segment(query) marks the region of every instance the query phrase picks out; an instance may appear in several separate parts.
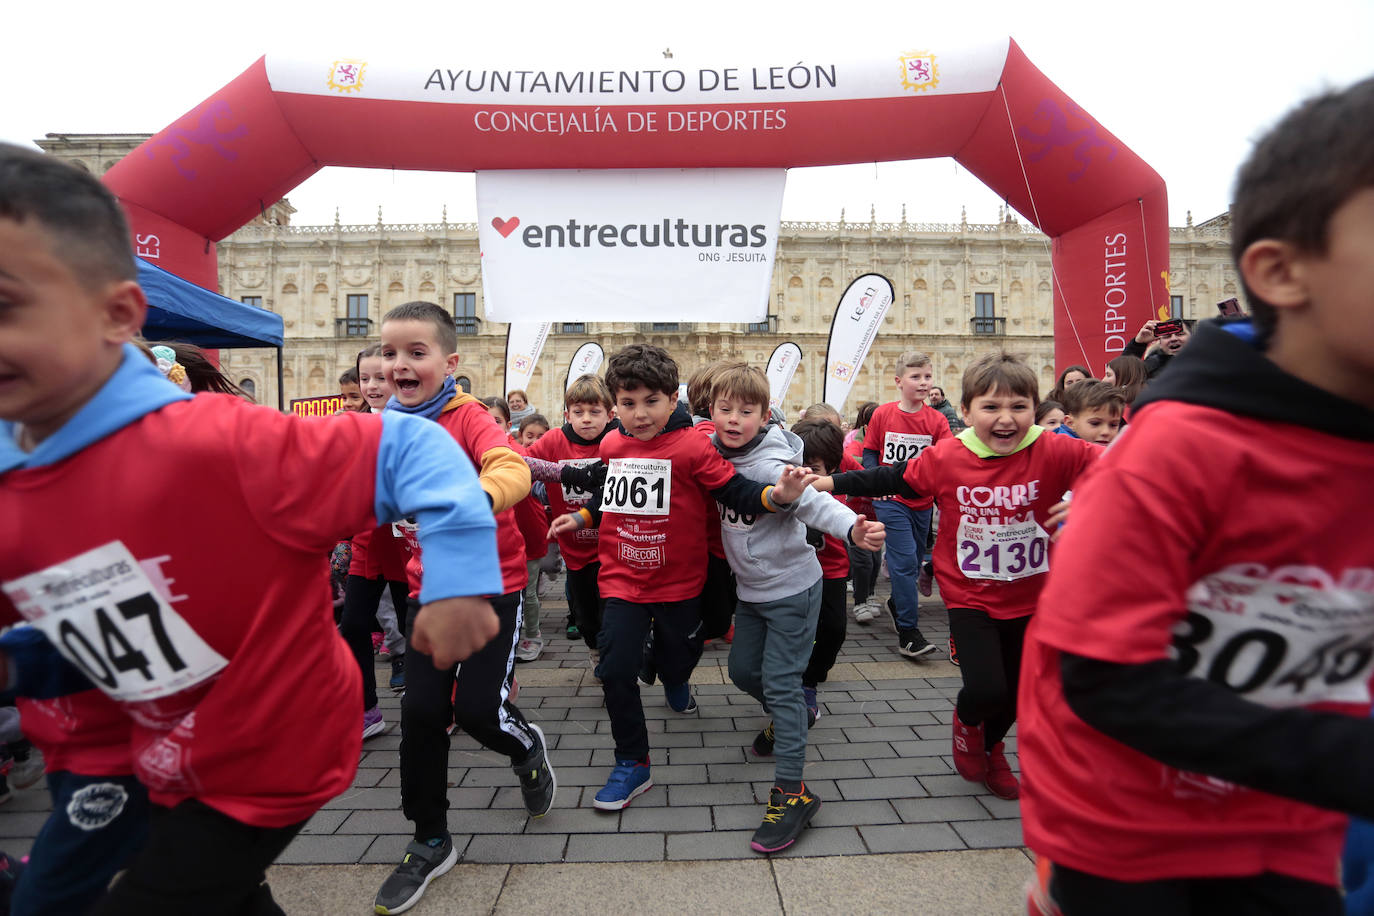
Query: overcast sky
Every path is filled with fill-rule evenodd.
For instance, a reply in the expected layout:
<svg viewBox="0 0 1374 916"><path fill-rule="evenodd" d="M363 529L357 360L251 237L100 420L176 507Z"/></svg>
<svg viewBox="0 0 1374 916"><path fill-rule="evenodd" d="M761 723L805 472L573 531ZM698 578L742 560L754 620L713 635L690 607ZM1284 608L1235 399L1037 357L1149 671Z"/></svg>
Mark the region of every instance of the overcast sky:
<svg viewBox="0 0 1374 916"><path fill-rule="evenodd" d="M0 59L0 139L23 143L48 133L155 132L194 107L263 55L311 59L406 57L437 50L536 69L545 57L596 65L661 66L666 47L683 66L729 54L746 61L860 59L868 52L1010 35L1045 74L1159 172L1168 184L1171 225L1182 225L1188 210L1198 222L1226 210L1233 175L1256 135L1303 96L1374 74L1374 1L1312 0L1301 4L1260 2L1069 3L987 0L939 5L881 0L816 0L567 3L528 0L481 5L423 0L292 2L249 0L193 5L154 0L129 5L77 0L59 5L8 3L5 32L12 37ZM900 220L903 204L910 221L956 222L964 205L972 222L993 222L1001 201L950 159L791 170L788 177L783 219L836 220L844 207L848 219ZM336 206L344 223L374 223L381 204L386 222L437 221L445 203L450 221L476 219L472 176L327 168L289 194L297 224L332 223Z"/></svg>

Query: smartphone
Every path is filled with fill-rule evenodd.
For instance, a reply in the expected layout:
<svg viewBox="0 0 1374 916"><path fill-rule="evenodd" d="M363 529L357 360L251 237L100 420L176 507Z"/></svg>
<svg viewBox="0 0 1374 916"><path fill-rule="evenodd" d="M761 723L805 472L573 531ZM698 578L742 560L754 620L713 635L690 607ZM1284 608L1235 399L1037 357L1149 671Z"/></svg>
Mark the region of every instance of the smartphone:
<svg viewBox="0 0 1374 916"><path fill-rule="evenodd" d="M1241 316L1244 314L1239 305L1238 299L1234 297L1217 303L1217 307L1221 315L1225 317Z"/></svg>
<svg viewBox="0 0 1374 916"><path fill-rule="evenodd" d="M1176 318L1158 322L1154 329L1154 335L1158 338L1162 338L1182 333L1184 327L1182 319Z"/></svg>

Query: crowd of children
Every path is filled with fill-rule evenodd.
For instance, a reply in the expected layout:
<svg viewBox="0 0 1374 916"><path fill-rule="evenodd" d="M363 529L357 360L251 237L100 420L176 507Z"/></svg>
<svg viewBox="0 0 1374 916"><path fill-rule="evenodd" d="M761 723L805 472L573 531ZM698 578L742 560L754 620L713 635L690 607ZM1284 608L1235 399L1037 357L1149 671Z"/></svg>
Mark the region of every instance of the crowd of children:
<svg viewBox="0 0 1374 916"><path fill-rule="evenodd" d="M615 762L591 806L617 812L654 785L641 685L658 679L674 715L698 711L690 680L706 639L729 637L728 676L768 714L751 750L774 759L774 775L752 849L771 854L795 844L822 804L805 780L808 731L823 711L818 693L846 637L849 587L857 624L883 616L872 600L884 547L898 654L919 661L937 653L919 627L938 584L962 681L950 728L950 756L959 775L1023 806L1025 841L1039 858L1029 906L1038 914L1342 913L1340 856L1349 814L1373 818L1374 567L1367 533L1374 462L1374 173L1366 141L1374 114L1374 79L1305 103L1259 142L1239 177L1232 211L1235 259L1253 314L1182 329L1150 321L1098 381L1086 365L1066 368L1045 401L1034 370L1007 353L985 353L964 369L957 419L930 405L932 360L914 350L897 360L894 402L860 406L848 436L835 410L818 404L785 430L758 367L721 361L694 372L680 403L678 363L661 348L637 343L611 355L605 374L572 381L556 428L520 391L482 401L454 385L458 337L446 311L423 301L393 307L340 383L344 412L308 421L252 405L197 351L134 345L146 311L120 207L96 179L35 153L0 145L0 514L28 521L0 532L0 676L45 764L54 805L26 867L0 856L0 884L14 913L279 913L264 873L317 809L350 785L362 741L386 730L376 697L374 643L384 642L401 699L400 791L414 839L375 897L377 913L404 913L457 861L447 789L449 734L455 726L508 759L529 817L548 814L558 787L544 732L515 705L515 665L542 652L539 575L563 563L570 614L604 696ZM341 540L352 548L337 621L324 588L330 553ZM1346 882L1367 881L1371 853L1357 840L1346 855ZM227 544L256 576L224 576L219 560ZM167 518L168 496L195 500L194 523ZM1019 717L1020 778L1007 760L1005 740Z"/></svg>

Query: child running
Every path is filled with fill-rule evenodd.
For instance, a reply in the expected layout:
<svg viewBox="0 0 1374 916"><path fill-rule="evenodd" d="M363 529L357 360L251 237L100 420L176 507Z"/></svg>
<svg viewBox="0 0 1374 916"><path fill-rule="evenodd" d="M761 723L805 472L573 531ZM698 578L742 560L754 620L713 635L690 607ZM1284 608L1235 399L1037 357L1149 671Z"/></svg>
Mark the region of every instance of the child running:
<svg viewBox="0 0 1374 916"><path fill-rule="evenodd" d="M565 393L565 424L559 429L542 436L528 448L529 457L554 462L563 467L584 468L598 463L599 445L610 430L613 410L611 397L603 382L594 375L584 375L575 380ZM598 662L597 638L600 631L603 603L597 583L600 566L598 556L599 530L593 526L558 534L558 542L566 568L569 608L580 634L589 651L594 673ZM547 481L549 504L555 518L577 510L591 500L591 491L555 481Z"/></svg>
<svg viewBox="0 0 1374 916"><path fill-rule="evenodd" d="M925 448L952 437L949 423L942 413L924 404L932 383L932 362L926 354L914 350L900 355L895 383L900 399L879 406L868 423L864 441L862 463L866 468L889 467L917 457ZM884 523L887 532L886 551L892 594L887 603L898 637L898 653L909 658L920 658L937 650L919 631L917 587L925 559L933 505L929 494L914 498L900 495L874 502L878 520Z"/></svg>
<svg viewBox="0 0 1374 916"><path fill-rule="evenodd" d="M772 720L754 744L771 743L776 773L763 820L750 842L753 850L770 854L792 846L822 803L803 783L808 728L813 720L802 689L802 674L811 655L822 599L822 570L814 549L807 545L807 525L872 549L881 546L883 526L858 516L837 501L808 489L786 514L743 513L721 506L722 543L735 574L739 599L735 613L735 633L728 664L731 682L762 703ZM743 476L766 479L803 463L802 440L778 426L764 426L769 413L769 384L762 370L742 365L723 370L714 376L711 414L716 448ZM837 447L843 439L836 427L834 439Z"/></svg>
<svg viewBox="0 0 1374 916"><path fill-rule="evenodd" d="M490 600L500 622L499 633L459 667L430 660L413 639L408 650L407 688L402 702L401 791L404 814L414 823L414 837L399 865L377 893L375 907L380 914L400 912L413 906L433 879L453 868L458 855L447 826L449 726L454 722L483 745L508 757L519 782L525 807L532 817L544 816L552 806L557 785L540 728L527 722L510 698L526 574L524 545L511 508L530 492L530 472L510 446L508 436L477 399L458 389L450 373L458 366L457 337L451 316L433 303L413 302L394 307L384 316L381 327L382 355L394 395L384 414L405 413L433 420L461 447L465 462L479 469L478 480L496 520L501 579ZM408 571L413 595L408 605L412 616L417 606L414 598L435 568L424 563L422 551L414 544ZM468 575L468 564L459 562L449 574Z"/></svg>
<svg viewBox="0 0 1374 916"><path fill-rule="evenodd" d="M700 595L705 576L705 512L703 490L735 513L773 512L803 492L804 471L783 472L776 488L742 478L693 427L686 407L678 405L678 364L660 347L630 344L609 359L605 383L613 396L622 427L602 440L599 452L608 469L603 488L584 509L556 518L550 531L559 536L600 521L600 590L605 601L600 640L602 684L615 743L615 768L592 802L599 810L620 810L652 786L648 736L637 680L645 637L651 626L655 632L654 649L669 706L682 713L694 706L688 679L701 654Z"/></svg>
<svg viewBox="0 0 1374 916"><path fill-rule="evenodd" d="M936 544L935 575L948 610L951 635L958 648L963 686L957 698L953 727L953 757L957 771L967 780L982 783L996 796L1010 800L1019 797L1019 784L1005 757L1003 739L1016 718L1017 687L1025 632L1050 565L1048 530L1057 526L1055 507L1077 477L1097 459L1100 448L1075 439L1047 434L1032 422L1039 391L1034 371L1017 358L996 351L979 358L963 373L961 406L968 429L908 461L884 468L822 478L815 485L844 494L930 494L940 507L941 529Z"/></svg>
<svg viewBox="0 0 1374 916"><path fill-rule="evenodd" d="M1201 322L1191 340L1135 403L1129 429L1080 485L1026 644L1019 751L1025 780L1024 835L1049 880L1043 912L1137 914L1255 913L1331 916L1342 913L1339 861L1348 814L1374 816L1374 723L1368 718L1374 655L1374 563L1370 537L1374 506L1374 157L1374 78L1303 103L1258 141L1238 175L1231 208L1232 252L1253 318Z"/></svg>
<svg viewBox="0 0 1374 916"><path fill-rule="evenodd" d="M489 605L478 596L498 580L491 511L459 449L432 424L355 414L311 422L227 396L186 393L167 381L130 342L147 317L127 225L116 199L96 178L35 151L0 147L0 518L75 521L0 529L0 623L27 619L131 717L132 767L151 799L149 835L94 913L276 913L264 871L320 806L350 786L360 751L357 666L336 633L325 580L327 552L341 537L410 513L419 517L426 548L446 562L425 587L413 642L445 664L464 658L490 639L498 627ZM169 492L194 501L194 522L183 524L166 512ZM228 550L252 576L225 576L221 560Z"/></svg>

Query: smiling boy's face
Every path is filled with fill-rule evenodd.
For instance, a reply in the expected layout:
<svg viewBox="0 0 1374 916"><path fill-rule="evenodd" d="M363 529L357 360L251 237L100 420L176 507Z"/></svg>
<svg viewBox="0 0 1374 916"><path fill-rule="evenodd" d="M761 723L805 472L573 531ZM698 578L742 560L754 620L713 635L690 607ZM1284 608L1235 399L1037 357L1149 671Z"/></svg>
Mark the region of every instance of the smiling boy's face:
<svg viewBox="0 0 1374 916"><path fill-rule="evenodd" d="M1035 403L1032 398L1000 389L973 398L964 412L964 422L973 428L975 434L980 441L998 455L1011 454L1021 442L1034 422Z"/></svg>
<svg viewBox="0 0 1374 916"><path fill-rule="evenodd" d="M100 389L122 362L122 346L141 328L146 311L146 299L134 280L114 280L93 286L85 286L57 252L56 240L33 219L22 222L0 217L0 418L23 424L25 444L34 444L48 437L76 414Z"/></svg>
<svg viewBox="0 0 1374 916"><path fill-rule="evenodd" d="M456 353L443 353L437 339L437 329L429 322L413 319L401 319L384 322L381 328L381 351L386 379L399 402L406 407L418 406L434 397L443 387L445 378L457 368L459 357Z"/></svg>

